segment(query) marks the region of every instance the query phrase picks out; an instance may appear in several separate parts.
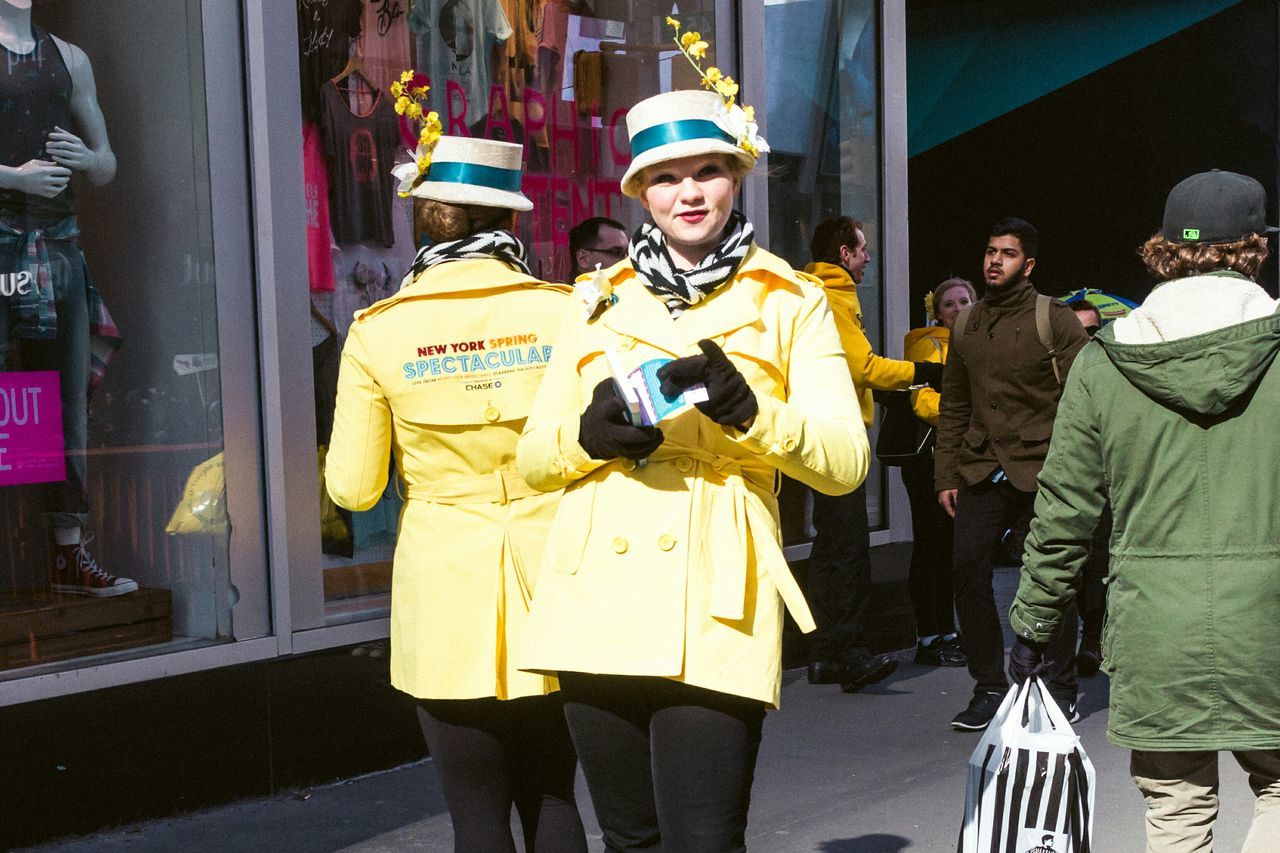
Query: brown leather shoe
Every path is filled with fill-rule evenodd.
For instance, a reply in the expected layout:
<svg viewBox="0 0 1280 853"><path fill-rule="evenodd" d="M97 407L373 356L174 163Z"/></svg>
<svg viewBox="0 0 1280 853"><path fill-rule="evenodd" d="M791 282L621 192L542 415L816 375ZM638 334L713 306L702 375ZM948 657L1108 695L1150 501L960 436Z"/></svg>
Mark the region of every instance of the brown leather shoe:
<svg viewBox="0 0 1280 853"><path fill-rule="evenodd" d="M136 580L115 576L101 569L87 549L88 539L73 545L53 545L50 588L55 592L103 597L118 596L136 591L138 587Z"/></svg>

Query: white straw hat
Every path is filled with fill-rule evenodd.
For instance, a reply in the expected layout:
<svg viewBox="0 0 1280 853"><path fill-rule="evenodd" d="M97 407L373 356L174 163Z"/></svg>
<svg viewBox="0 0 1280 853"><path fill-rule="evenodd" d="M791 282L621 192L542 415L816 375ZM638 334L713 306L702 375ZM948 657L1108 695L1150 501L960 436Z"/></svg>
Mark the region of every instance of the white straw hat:
<svg viewBox="0 0 1280 853"><path fill-rule="evenodd" d="M622 191L627 196L638 197L640 193L637 179L644 169L655 164L686 157L719 152L737 158L750 167L757 158L737 144L736 136L731 133L728 114L723 98L716 91L680 90L652 96L636 104L627 114L627 126L633 158L621 182Z"/></svg>
<svg viewBox="0 0 1280 853"><path fill-rule="evenodd" d="M411 196L456 204L466 204L529 211L533 204L521 191L523 145L490 140L444 135L433 148L431 165L425 179L411 190Z"/></svg>

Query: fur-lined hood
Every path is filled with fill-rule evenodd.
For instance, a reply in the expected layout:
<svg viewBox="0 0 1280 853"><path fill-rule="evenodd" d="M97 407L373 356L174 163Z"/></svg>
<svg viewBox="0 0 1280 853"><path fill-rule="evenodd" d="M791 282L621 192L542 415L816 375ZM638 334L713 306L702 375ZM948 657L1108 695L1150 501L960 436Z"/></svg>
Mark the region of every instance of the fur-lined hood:
<svg viewBox="0 0 1280 853"><path fill-rule="evenodd" d="M1100 332L1096 339L1114 365L1136 387L1154 399L1179 410L1211 415L1223 413L1248 394L1270 367L1280 349L1280 304L1253 281L1233 273L1215 273L1167 282L1157 287L1143 305Z"/></svg>

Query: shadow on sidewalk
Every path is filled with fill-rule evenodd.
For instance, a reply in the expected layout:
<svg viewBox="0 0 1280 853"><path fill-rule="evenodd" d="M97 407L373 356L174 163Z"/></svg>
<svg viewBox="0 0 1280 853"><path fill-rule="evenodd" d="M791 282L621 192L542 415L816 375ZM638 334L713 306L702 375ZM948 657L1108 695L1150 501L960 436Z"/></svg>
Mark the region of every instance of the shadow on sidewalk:
<svg viewBox="0 0 1280 853"><path fill-rule="evenodd" d="M897 853L908 848L912 844L909 840L901 836L888 834L870 834L852 838L838 839L822 842L818 850L822 853Z"/></svg>

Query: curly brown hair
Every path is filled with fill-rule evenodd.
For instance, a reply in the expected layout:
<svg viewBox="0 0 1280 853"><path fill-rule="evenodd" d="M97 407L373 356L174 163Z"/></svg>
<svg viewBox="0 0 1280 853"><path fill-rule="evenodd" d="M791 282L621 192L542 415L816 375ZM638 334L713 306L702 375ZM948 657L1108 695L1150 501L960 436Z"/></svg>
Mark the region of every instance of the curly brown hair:
<svg viewBox="0 0 1280 853"><path fill-rule="evenodd" d="M1149 271L1160 280L1165 281L1207 273L1216 270L1230 269L1251 278L1255 277L1270 253L1266 238L1257 234L1251 234L1243 239L1228 243L1175 243L1166 239L1162 233L1156 232L1137 252Z"/></svg>
<svg viewBox="0 0 1280 853"><path fill-rule="evenodd" d="M512 228L514 211L509 208L454 204L430 199L414 198L414 223L416 231L427 236L435 243L457 240L482 231Z"/></svg>

